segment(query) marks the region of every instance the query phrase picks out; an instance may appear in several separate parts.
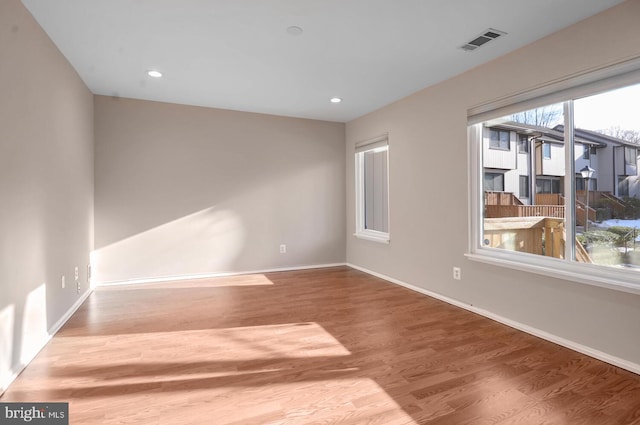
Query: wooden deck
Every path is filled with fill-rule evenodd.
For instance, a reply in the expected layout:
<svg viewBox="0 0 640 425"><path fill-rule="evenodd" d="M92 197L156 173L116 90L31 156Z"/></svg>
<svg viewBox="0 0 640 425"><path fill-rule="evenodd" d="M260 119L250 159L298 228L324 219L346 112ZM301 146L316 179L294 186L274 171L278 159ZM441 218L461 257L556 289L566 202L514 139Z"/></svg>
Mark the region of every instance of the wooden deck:
<svg viewBox="0 0 640 425"><path fill-rule="evenodd" d="M587 425L640 424L640 376L612 366L436 300L345 267L146 285L133 285L97 290L7 391L0 401L70 401L70 424L138 424L152 425L219 424L311 424L452 425L527 424Z"/></svg>

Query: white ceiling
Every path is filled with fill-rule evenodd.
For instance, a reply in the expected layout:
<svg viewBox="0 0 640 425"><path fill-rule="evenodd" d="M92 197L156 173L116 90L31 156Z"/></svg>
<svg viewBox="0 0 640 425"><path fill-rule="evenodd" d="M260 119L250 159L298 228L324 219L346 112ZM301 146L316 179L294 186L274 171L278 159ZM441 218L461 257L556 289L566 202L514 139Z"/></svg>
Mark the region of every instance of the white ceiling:
<svg viewBox="0 0 640 425"><path fill-rule="evenodd" d="M98 94L343 122L351 120L433 84L463 72L621 2L615 0L236 0L21 0L74 67L92 92ZM509 33L473 52L465 52L458 47L488 29L495 28ZM145 74L150 68L164 72L164 78L152 79ZM302 35L292 36L286 30L290 25L303 28ZM345 99L339 104L331 104L328 99L335 96Z"/></svg>

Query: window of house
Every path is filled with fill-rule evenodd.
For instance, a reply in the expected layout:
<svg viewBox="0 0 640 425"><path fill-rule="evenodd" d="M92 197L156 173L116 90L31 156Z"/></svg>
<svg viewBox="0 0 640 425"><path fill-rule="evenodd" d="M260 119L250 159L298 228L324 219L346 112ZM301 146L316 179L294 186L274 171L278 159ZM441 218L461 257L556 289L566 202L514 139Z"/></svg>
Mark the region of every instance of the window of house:
<svg viewBox="0 0 640 425"><path fill-rule="evenodd" d="M625 160L625 164L628 165L635 166L637 162L637 153L636 148L625 146L624 151Z"/></svg>
<svg viewBox="0 0 640 425"><path fill-rule="evenodd" d="M484 191L495 191L504 192L504 173L496 172L484 172Z"/></svg>
<svg viewBox="0 0 640 425"><path fill-rule="evenodd" d="M522 134L518 135L518 153L528 153L529 151L529 141L527 135L523 135Z"/></svg>
<svg viewBox="0 0 640 425"><path fill-rule="evenodd" d="M386 135L381 137L356 144L355 160L356 196L356 231L355 236L365 239L388 243L390 238L389 233L389 204L388 163L388 139Z"/></svg>
<svg viewBox="0 0 640 425"><path fill-rule="evenodd" d="M543 158L546 159L551 159L551 144L547 143L544 143L542 146L543 152Z"/></svg>
<svg viewBox="0 0 640 425"><path fill-rule="evenodd" d="M536 193L551 194L558 194L562 193L561 188L560 179L559 177L555 177L537 176L536 179Z"/></svg>
<svg viewBox="0 0 640 425"><path fill-rule="evenodd" d="M576 174L575 183L575 187L577 191L581 191L585 190L586 186L585 181L581 174ZM597 180L596 178L593 178L589 179L589 190L597 190Z"/></svg>
<svg viewBox="0 0 640 425"><path fill-rule="evenodd" d="M606 218L622 214L617 204L610 199L611 186L598 191L598 181L606 183L615 182L618 196L635 195L635 181L640 181L638 173L619 176L620 164L614 161L591 161L592 172L587 178L580 173L585 164L579 161L595 153L595 145L587 143L576 151L575 140L576 129L585 130L580 136L597 144L604 152L611 152L622 137L637 137L640 133L640 116L630 116L628 109L640 96L640 59L634 62L634 70L630 72L627 64L580 77L573 87L570 81L552 83L549 87L513 96L513 104L503 100L469 110L470 176L471 188L469 258L497 265L640 294L640 230L634 228L633 222L640 219L640 213L607 223ZM531 124L531 132L526 135L537 151L524 168L505 171L501 178L507 194L517 191L509 185L520 183L517 196L524 198L528 187L533 184L537 193L527 202L502 196L488 196L487 190L496 186L497 173L487 168L484 156L490 156L482 147L482 136L486 129L499 125L503 128L523 126ZM539 116L541 111L559 108L564 112L554 119L544 123L513 122L515 117ZM637 152L634 146L624 153L627 170L636 169ZM552 159L549 139L559 140ZM549 99L559 103L549 104Z"/></svg>
<svg viewBox="0 0 640 425"><path fill-rule="evenodd" d="M499 130L491 129L490 132L490 142L489 146L491 149L510 150L510 132L508 131Z"/></svg>
<svg viewBox="0 0 640 425"><path fill-rule="evenodd" d="M618 197L628 197L629 195L629 179L625 176L619 176L618 179Z"/></svg>
<svg viewBox="0 0 640 425"><path fill-rule="evenodd" d="M520 175L519 178L519 196L523 198L528 198L529 196L529 176L527 175Z"/></svg>

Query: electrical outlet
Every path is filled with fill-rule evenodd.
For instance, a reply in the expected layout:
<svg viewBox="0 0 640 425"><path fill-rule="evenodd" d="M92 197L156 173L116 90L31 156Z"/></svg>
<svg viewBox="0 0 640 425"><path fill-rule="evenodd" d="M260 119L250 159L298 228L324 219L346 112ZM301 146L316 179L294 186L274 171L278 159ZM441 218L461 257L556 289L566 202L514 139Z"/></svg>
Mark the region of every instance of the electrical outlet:
<svg viewBox="0 0 640 425"><path fill-rule="evenodd" d="M79 276L79 270L77 266L76 265L74 273L75 279L76 280L78 280Z"/></svg>
<svg viewBox="0 0 640 425"><path fill-rule="evenodd" d="M281 254L287 253L286 252L286 246L285 244L281 244L279 249Z"/></svg>
<svg viewBox="0 0 640 425"><path fill-rule="evenodd" d="M62 275L61 280L61 285L62 289L65 289L66 285L65 277L66 276Z"/></svg>
<svg viewBox="0 0 640 425"><path fill-rule="evenodd" d="M461 280L461 268L459 267L453 267L453 279L457 280Z"/></svg>

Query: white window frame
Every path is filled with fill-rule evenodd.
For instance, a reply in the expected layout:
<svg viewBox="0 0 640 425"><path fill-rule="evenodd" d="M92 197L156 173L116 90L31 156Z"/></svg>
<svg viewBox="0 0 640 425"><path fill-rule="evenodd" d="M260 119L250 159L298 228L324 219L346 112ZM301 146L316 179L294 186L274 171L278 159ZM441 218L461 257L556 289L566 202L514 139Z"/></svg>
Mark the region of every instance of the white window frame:
<svg viewBox="0 0 640 425"><path fill-rule="evenodd" d="M554 258L482 246L482 239L484 199L483 194L482 137L483 122L536 107L563 102L565 119L565 175L574 176L576 171L573 160L574 151L573 118L573 99L584 97L634 84L640 83L640 58L635 58L612 65L559 80L542 87L471 108L468 112L468 161L469 237L468 251L465 255L471 260L547 276L636 294L640 294L639 272L618 268L575 262L575 244L567 243L565 247L565 259ZM569 194L575 194L575 178L564 178L566 198L565 213L566 240L575 240L575 204Z"/></svg>
<svg viewBox="0 0 640 425"><path fill-rule="evenodd" d="M388 135L385 134L381 136L363 141L356 144L355 161L355 177L356 223L354 236L358 238L381 243L390 243L390 225L389 210L390 206L389 197L389 150ZM384 232L365 228L365 178L364 153L370 151L387 151L387 180L387 232Z"/></svg>

